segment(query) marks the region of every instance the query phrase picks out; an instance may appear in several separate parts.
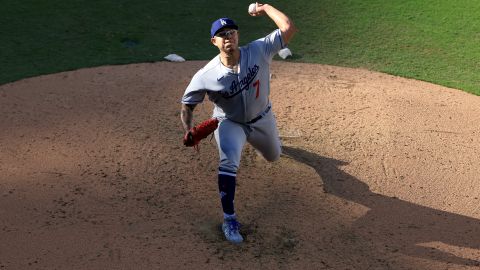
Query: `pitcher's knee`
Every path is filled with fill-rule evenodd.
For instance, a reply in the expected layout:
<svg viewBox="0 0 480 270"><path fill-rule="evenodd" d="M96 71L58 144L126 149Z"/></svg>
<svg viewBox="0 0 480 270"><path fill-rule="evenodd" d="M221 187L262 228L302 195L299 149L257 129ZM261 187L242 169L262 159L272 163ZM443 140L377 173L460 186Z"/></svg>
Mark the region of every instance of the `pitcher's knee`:
<svg viewBox="0 0 480 270"><path fill-rule="evenodd" d="M273 162L278 160L280 157L281 151L279 148L278 151L273 151L266 153L262 153L258 152L263 158L269 162Z"/></svg>

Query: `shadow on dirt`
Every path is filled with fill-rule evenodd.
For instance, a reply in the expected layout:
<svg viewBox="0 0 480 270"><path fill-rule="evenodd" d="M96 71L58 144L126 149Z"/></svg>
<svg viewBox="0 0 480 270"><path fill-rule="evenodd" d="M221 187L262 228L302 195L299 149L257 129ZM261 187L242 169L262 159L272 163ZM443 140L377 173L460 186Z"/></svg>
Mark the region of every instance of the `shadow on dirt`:
<svg viewBox="0 0 480 270"><path fill-rule="evenodd" d="M314 169L324 182L324 189L328 193L365 206L370 209L364 216L354 222L353 227L358 233L373 236L372 240L383 246L388 246L395 252L400 252L406 255L420 258L461 265L480 266L480 261L457 256L453 254L436 248L424 246L426 243L439 242L452 246L480 250L480 220L423 206L372 192L367 185L351 175L344 172L340 167L348 164L347 162L321 156L301 149L284 146L283 153L287 156Z"/></svg>

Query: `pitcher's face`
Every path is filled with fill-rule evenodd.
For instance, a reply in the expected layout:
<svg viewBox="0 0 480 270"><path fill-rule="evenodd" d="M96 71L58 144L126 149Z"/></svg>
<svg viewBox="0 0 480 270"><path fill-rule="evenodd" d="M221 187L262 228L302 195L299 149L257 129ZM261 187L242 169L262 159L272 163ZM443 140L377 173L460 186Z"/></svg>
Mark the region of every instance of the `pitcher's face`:
<svg viewBox="0 0 480 270"><path fill-rule="evenodd" d="M224 53L230 54L237 50L238 48L238 31L234 29L225 28L219 32L212 38L211 39L212 44L213 44L222 52L226 52Z"/></svg>

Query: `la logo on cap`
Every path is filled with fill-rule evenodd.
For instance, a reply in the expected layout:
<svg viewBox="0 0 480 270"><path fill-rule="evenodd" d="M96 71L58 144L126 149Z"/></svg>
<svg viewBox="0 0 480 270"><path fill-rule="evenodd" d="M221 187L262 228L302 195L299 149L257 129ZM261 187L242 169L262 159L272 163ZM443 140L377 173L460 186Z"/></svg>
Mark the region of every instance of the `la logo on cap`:
<svg viewBox="0 0 480 270"><path fill-rule="evenodd" d="M227 23L225 20L221 19L220 21L222 25L226 25Z"/></svg>

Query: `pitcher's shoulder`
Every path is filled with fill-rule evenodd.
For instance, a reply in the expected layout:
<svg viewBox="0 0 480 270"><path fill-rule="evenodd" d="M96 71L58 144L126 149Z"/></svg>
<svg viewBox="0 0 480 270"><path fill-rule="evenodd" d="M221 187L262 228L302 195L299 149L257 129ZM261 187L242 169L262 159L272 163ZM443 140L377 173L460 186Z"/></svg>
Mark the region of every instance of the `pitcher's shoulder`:
<svg viewBox="0 0 480 270"><path fill-rule="evenodd" d="M221 55L217 55L209 61L202 69L205 71L208 71L213 69L218 68L219 65L221 65L220 56Z"/></svg>
<svg viewBox="0 0 480 270"><path fill-rule="evenodd" d="M204 66L199 70L196 72L195 76L197 77L206 76L204 75L213 72L217 72L218 69L221 64L220 59L218 54L217 56L212 59Z"/></svg>

